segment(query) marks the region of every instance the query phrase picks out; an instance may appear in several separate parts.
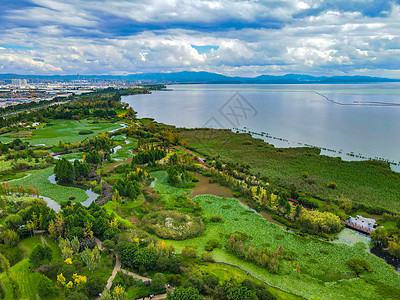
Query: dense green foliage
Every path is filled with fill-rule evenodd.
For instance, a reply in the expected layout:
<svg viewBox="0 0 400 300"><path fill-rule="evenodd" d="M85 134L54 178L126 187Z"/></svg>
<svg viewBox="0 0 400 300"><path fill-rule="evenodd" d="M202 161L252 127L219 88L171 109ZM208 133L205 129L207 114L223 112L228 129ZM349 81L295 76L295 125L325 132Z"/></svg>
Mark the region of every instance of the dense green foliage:
<svg viewBox="0 0 400 300"><path fill-rule="evenodd" d="M132 162L132 166L136 165L151 164L155 163L156 161L161 159L165 157L166 155L166 151L161 149L154 149L147 151L138 153L137 155L133 157Z"/></svg>
<svg viewBox="0 0 400 300"><path fill-rule="evenodd" d="M78 160L74 160L74 163L72 163L66 159L64 158L60 158L62 159L57 160L56 164L54 168L54 172L56 176L56 180L58 180L62 182L73 182L80 178L84 178L85 177L90 173L90 169L87 163L85 162L81 162Z"/></svg>
<svg viewBox="0 0 400 300"><path fill-rule="evenodd" d="M52 249L48 246L47 245L43 246L39 244L33 248L33 249L29 256L29 260L31 264L35 267L38 267L45 262L49 262L51 261L53 256Z"/></svg>

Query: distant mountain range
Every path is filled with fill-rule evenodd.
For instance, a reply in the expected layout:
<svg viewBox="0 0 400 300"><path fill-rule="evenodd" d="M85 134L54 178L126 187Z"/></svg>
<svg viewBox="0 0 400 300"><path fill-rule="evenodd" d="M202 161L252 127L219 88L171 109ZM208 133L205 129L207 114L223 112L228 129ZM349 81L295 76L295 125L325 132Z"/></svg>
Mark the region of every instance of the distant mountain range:
<svg viewBox="0 0 400 300"><path fill-rule="evenodd" d="M177 83L181 84L196 83L205 83L212 84L223 83L227 84L232 83L251 83L278 84L315 83L366 83L389 82L400 82L400 79L393 79L377 77L361 76L331 76L333 77L323 76L319 77L307 75L295 74L287 74L282 76L264 75L252 78L250 77L231 77L219 74L206 72L199 72L183 71L185 72L163 73L153 73L133 74L120 76L110 75L29 75L7 74L0 74L0 80L9 80L13 78L26 79L54 80L61 81L70 81L79 79L96 80L118 80L137 81L153 83Z"/></svg>

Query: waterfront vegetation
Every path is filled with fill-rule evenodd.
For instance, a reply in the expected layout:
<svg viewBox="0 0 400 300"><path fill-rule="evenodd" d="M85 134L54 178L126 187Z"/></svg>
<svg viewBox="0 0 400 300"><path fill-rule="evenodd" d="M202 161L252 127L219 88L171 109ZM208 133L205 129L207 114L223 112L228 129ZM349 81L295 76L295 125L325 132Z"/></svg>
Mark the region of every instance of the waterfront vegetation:
<svg viewBox="0 0 400 300"><path fill-rule="evenodd" d="M399 207L394 197L398 184L398 174L391 172L386 165L376 162L347 163L338 159L320 156L317 150L308 148L279 149L246 135L220 130L188 130L157 123L150 119L137 119L134 111L119 101L122 94L146 93L160 86L126 90L108 90L70 98L65 104L22 113L18 119L13 116L0 120L3 127L0 142L0 205L0 250L1 276L0 295L6 299L96 299L102 291L102 299L134 299L157 293L173 299L394 299L400 298L400 279L395 270L381 259L366 251L369 245L365 242L345 243L342 221L350 215L359 214L376 218L385 227L371 235L373 243L399 257ZM117 256L124 270L117 273L109 291L104 289L116 263ZM46 196L62 206L56 212L37 196ZM87 202L87 188L100 196ZM195 156L207 158L205 166ZM167 292L166 283L173 288Z"/></svg>
<svg viewBox="0 0 400 300"><path fill-rule="evenodd" d="M376 161L344 161L338 158L319 155L320 150L311 148L276 148L258 139L254 139L248 134L236 134L227 130L187 130L179 133L194 149L210 158L215 157L226 162L245 164L253 174L258 174L272 183L283 186L289 189L294 188L324 199L339 200L371 206L376 206L400 212L400 203L398 199L398 191L400 187L400 174L391 170L388 164ZM329 188L328 184L336 182L337 188ZM252 145L243 145L248 140L252 140Z"/></svg>

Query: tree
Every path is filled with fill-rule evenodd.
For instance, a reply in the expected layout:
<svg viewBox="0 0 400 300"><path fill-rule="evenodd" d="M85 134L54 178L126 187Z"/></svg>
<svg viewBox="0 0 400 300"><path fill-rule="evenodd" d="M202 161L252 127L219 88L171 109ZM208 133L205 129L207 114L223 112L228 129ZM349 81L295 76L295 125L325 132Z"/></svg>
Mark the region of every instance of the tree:
<svg viewBox="0 0 400 300"><path fill-rule="evenodd" d="M50 262L52 258L52 254L53 250L48 246L42 246L41 244L37 244L32 251L29 256L29 260L31 264L35 267L39 267L44 261L46 261Z"/></svg>
<svg viewBox="0 0 400 300"><path fill-rule="evenodd" d="M0 255L0 265L1 269L5 271L8 279L11 285L13 294L13 298L18 298L19 291L19 287L18 283L13 277L11 274L10 269L10 264L8 260L1 254Z"/></svg>
<svg viewBox="0 0 400 300"><path fill-rule="evenodd" d="M80 243L77 237L76 236L70 241L71 249L72 249L74 253L78 253L80 248Z"/></svg>
<svg viewBox="0 0 400 300"><path fill-rule="evenodd" d="M173 294L168 298L171 300L200 300L201 298L199 294L199 291L192 287L182 288L184 287L180 287L175 289Z"/></svg>
<svg viewBox="0 0 400 300"><path fill-rule="evenodd" d="M55 220L50 221L48 230L51 236L55 238L57 238L64 235L65 222L61 214L57 214Z"/></svg>
<svg viewBox="0 0 400 300"><path fill-rule="evenodd" d="M4 222L5 222L6 226L10 229L15 231L22 225L24 225L24 221L21 215L19 214L14 214L7 216Z"/></svg>
<svg viewBox="0 0 400 300"><path fill-rule="evenodd" d="M160 273L156 273L151 283L150 288L151 293L158 294L162 294L166 292L166 287L165 289L166 281L164 274Z"/></svg>
<svg viewBox="0 0 400 300"><path fill-rule="evenodd" d="M18 244L20 238L18 234L14 231L10 229L6 229L1 233L1 237L6 245L15 246Z"/></svg>
<svg viewBox="0 0 400 300"><path fill-rule="evenodd" d="M38 294L41 296L49 296L53 295L53 297L56 293L56 290L53 284L52 280L47 277L43 275L42 275L39 280L37 288Z"/></svg>
<svg viewBox="0 0 400 300"><path fill-rule="evenodd" d="M98 249L96 248L95 247L92 251L88 248L87 248L81 253L81 257L82 259L88 267L90 271L93 271L97 267L99 262L100 262L100 254Z"/></svg>
<svg viewBox="0 0 400 300"><path fill-rule="evenodd" d="M63 159L57 160L56 166L54 167L54 171L56 178L57 181L68 182L73 182L75 179L75 172L73 164L66 159L62 158Z"/></svg>

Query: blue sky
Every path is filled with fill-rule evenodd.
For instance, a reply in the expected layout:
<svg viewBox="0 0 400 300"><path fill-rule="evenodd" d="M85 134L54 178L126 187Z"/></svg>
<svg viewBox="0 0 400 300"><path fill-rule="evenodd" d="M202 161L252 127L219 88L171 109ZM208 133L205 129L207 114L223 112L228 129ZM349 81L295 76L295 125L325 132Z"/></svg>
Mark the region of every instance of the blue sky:
<svg viewBox="0 0 400 300"><path fill-rule="evenodd" d="M207 71L233 76L257 76L263 74L280 75L290 73L331 76L336 75L364 75L400 78L400 0L254 0L244 1L224 0L218 1L190 0L106 0L102 1L84 0L0 0L0 73L39 74L123 74L148 72Z"/></svg>

